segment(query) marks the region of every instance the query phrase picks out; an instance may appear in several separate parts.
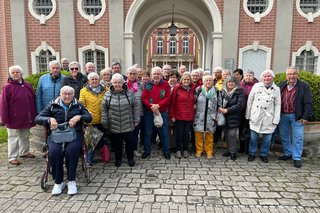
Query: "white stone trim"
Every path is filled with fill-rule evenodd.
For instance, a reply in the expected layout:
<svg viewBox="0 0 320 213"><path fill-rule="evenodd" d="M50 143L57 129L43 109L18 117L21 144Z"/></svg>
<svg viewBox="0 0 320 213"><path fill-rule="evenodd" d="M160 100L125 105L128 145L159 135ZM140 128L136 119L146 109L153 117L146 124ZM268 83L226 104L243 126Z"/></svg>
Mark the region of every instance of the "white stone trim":
<svg viewBox="0 0 320 213"><path fill-rule="evenodd" d="M82 5L83 0L78 0L77 5L78 10L80 14L84 19L88 20L90 24L93 24L105 14L106 8L106 4L105 0L100 0L101 4L102 4L102 8L100 13L98 15L94 16L93 14L89 15L84 12Z"/></svg>
<svg viewBox="0 0 320 213"><path fill-rule="evenodd" d="M247 6L247 1L249 0L244 0L243 3L243 8L246 13L249 17L253 18L255 22L260 22L262 18L269 14L273 7L274 0L268 0L268 6L266 10L262 13L258 13L258 12L254 14L250 12Z"/></svg>
<svg viewBox="0 0 320 213"><path fill-rule="evenodd" d="M50 14L46 16L42 14L40 15L38 15L35 11L33 7L33 4L34 0L29 0L28 4L28 8L30 13L32 16L40 21L40 24L45 24L46 21L53 17L56 12L57 5L56 4L56 0L51 0L52 4L52 10Z"/></svg>
<svg viewBox="0 0 320 213"><path fill-rule="evenodd" d="M249 50L258 51L256 50L261 50L265 51L267 55L266 58L266 69L270 69L271 65L271 57L272 49L265 46L259 44L259 41L254 41L253 44L239 49L239 60L238 67L242 67L243 65L243 53Z"/></svg>
<svg viewBox="0 0 320 213"><path fill-rule="evenodd" d="M313 22L314 19L320 15L320 9L315 13L310 12L307 14L302 11L300 5L300 0L296 0L296 8L299 14L303 17L307 19L307 22Z"/></svg>
<svg viewBox="0 0 320 213"><path fill-rule="evenodd" d="M109 66L108 55L108 48L105 48L101 46L98 45L97 46L95 41L90 41L90 44L86 46L84 46L80 48L78 48L79 62L80 66L81 64L82 69L81 69L84 74L85 72L85 68L84 70L85 65L84 60L84 56L83 52L87 51L88 50L93 50L91 51L99 50L103 52L104 52L105 56L105 67L107 67Z"/></svg>
<svg viewBox="0 0 320 213"><path fill-rule="evenodd" d="M312 41L306 41L306 44L304 46L300 47L298 51L292 53L292 59L291 63L293 67L294 66L296 65L296 57L301 55L301 54L304 50L309 51L313 51L314 55L318 57L317 64L317 71L316 69L315 74L320 75L320 53L316 47L312 45Z"/></svg>
<svg viewBox="0 0 320 213"><path fill-rule="evenodd" d="M36 57L40 55L40 53L42 50L45 51L49 50L52 54L54 56L55 56L57 61L60 61L60 56L59 52L55 52L55 51L52 47L48 45L46 41L42 41L40 46L33 52L31 52L32 71L32 75L33 74L39 73L38 66L37 67Z"/></svg>

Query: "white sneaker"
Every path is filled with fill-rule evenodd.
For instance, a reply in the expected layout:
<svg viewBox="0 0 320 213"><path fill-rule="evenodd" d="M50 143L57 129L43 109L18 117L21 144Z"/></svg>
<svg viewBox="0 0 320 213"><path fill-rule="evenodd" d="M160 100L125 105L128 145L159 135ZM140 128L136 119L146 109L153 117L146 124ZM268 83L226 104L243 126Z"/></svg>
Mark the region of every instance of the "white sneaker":
<svg viewBox="0 0 320 213"><path fill-rule="evenodd" d="M66 183L64 182L63 182L59 184L54 184L53 190L52 191L52 195L57 195L61 194L65 187L66 187Z"/></svg>
<svg viewBox="0 0 320 213"><path fill-rule="evenodd" d="M134 156L137 157L141 157L141 155L138 151L134 151Z"/></svg>
<svg viewBox="0 0 320 213"><path fill-rule="evenodd" d="M77 190L76 183L75 181L69 181L68 184L68 195L72 195L77 194Z"/></svg>

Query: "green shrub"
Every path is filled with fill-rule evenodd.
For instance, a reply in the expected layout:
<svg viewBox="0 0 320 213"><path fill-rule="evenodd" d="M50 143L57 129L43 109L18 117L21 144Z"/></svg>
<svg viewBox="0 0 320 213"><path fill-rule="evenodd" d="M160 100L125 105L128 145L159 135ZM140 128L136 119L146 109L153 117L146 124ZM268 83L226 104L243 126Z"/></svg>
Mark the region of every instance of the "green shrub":
<svg viewBox="0 0 320 213"><path fill-rule="evenodd" d="M0 144L5 143L7 143L8 136L7 133L7 129L5 127L1 126L0 129Z"/></svg>
<svg viewBox="0 0 320 213"><path fill-rule="evenodd" d="M49 73L49 71L45 72L41 72L36 74L33 74L29 76L24 79L25 81L30 83L33 87L34 91L36 91L40 77L45 74ZM66 71L62 70L64 71L61 71L62 74L66 76L70 75L70 73Z"/></svg>
<svg viewBox="0 0 320 213"><path fill-rule="evenodd" d="M302 81L306 82L309 86L312 93L313 102L314 116L314 120L319 121L320 121L320 76L306 71L303 71L299 72L299 79ZM277 85L281 82L285 80L286 80L286 74L284 73L277 73L274 80Z"/></svg>

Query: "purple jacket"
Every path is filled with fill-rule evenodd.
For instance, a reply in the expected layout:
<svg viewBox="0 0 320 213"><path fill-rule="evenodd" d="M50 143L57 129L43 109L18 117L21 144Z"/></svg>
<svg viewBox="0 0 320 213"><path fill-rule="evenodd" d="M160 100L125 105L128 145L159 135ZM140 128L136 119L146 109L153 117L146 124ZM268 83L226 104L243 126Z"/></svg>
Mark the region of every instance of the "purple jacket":
<svg viewBox="0 0 320 213"><path fill-rule="evenodd" d="M35 101L35 94L33 89L31 85L23 80L22 79L22 84L9 78L7 82L2 89L1 101L1 105L0 109L2 122L7 128L14 129L21 129L30 128L35 126L36 108Z"/></svg>

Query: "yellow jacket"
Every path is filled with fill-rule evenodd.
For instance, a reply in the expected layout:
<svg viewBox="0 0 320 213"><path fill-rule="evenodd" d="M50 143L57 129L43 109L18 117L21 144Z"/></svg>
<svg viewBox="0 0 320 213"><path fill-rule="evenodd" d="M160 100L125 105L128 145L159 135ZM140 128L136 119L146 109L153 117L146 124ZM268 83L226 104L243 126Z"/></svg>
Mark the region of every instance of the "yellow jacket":
<svg viewBox="0 0 320 213"><path fill-rule="evenodd" d="M215 87L218 88L219 91L221 91L223 87L224 80L222 79L220 79L216 82Z"/></svg>
<svg viewBox="0 0 320 213"><path fill-rule="evenodd" d="M87 85L87 86L81 89L80 92L80 96L79 101L85 106L92 116L93 118L91 123L89 124L100 124L101 122L101 104L105 93L105 89L101 86L99 84L99 86L101 90L99 94L97 95L94 93L89 85Z"/></svg>

